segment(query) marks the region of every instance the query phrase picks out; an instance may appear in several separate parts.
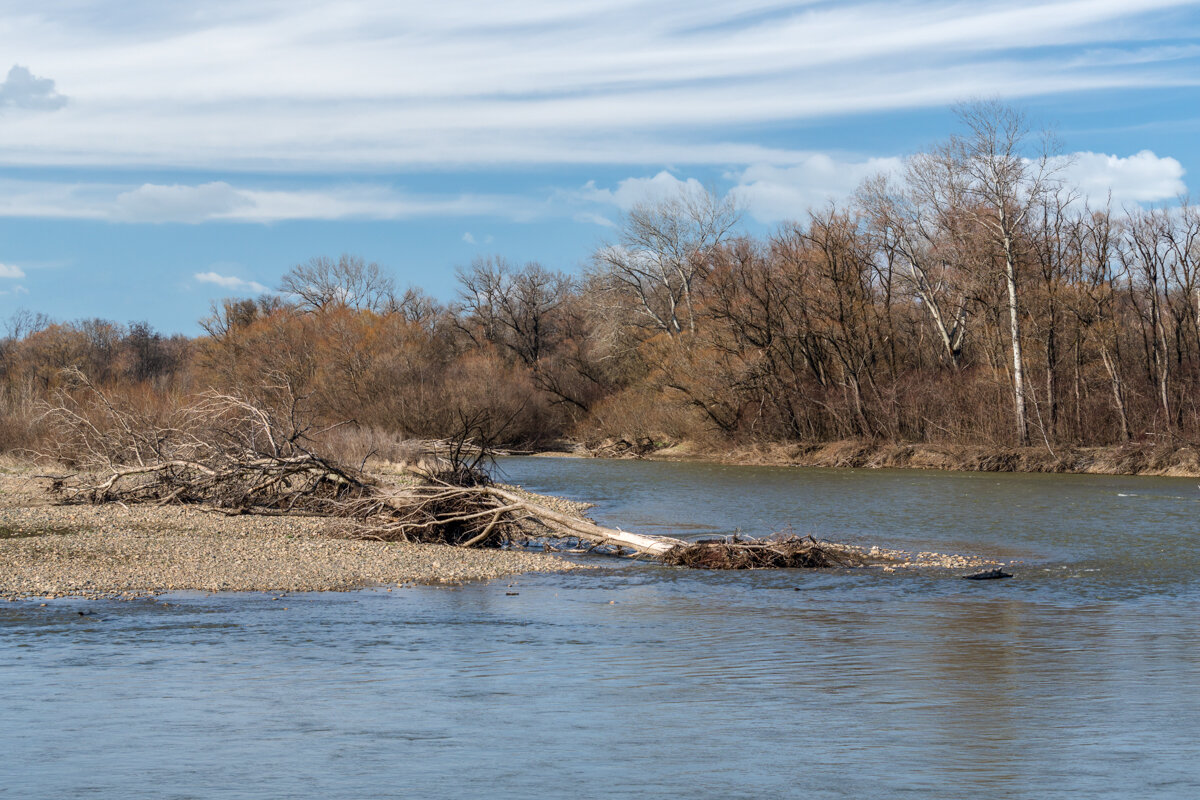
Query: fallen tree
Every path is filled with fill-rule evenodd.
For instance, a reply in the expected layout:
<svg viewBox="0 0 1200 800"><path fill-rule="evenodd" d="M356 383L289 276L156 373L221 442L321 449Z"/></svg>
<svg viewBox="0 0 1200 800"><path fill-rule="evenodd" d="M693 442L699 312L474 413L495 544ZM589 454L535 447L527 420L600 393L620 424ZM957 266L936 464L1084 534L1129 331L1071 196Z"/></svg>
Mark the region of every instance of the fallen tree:
<svg viewBox="0 0 1200 800"><path fill-rule="evenodd" d="M482 465L488 455L486 446L467 447L476 421L466 420L461 437L434 466L412 473L399 485L387 485L365 471L366 461L356 467L341 464L317 451L316 440L322 431L304 411L304 397L278 376L262 385L256 397L210 391L175 409L148 411L117 403L76 369L69 385L43 411L41 421L52 431L54 446L44 457L77 469L76 473L47 475L63 503L190 503L224 514L306 514L348 519L350 536L391 541L433 542L466 547L504 546L539 539L573 540L593 550L655 558L669 564L710 569L850 566L847 556L833 546L812 539L760 540L691 543L668 537L647 536L598 525L593 521L558 511L510 489L495 485Z"/></svg>

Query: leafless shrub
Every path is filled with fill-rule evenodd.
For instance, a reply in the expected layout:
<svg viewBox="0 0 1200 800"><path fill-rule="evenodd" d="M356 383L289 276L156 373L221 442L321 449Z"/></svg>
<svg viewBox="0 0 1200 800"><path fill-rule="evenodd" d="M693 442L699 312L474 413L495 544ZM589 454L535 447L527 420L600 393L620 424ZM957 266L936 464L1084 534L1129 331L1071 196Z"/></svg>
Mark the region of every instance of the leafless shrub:
<svg viewBox="0 0 1200 800"><path fill-rule="evenodd" d="M286 295L295 298L302 309L316 311L338 306L343 306L359 310L382 312L393 302L395 292L394 281L374 262L368 263L358 256L343 254L335 261L327 257L316 257L293 268L281 279L280 290Z"/></svg>

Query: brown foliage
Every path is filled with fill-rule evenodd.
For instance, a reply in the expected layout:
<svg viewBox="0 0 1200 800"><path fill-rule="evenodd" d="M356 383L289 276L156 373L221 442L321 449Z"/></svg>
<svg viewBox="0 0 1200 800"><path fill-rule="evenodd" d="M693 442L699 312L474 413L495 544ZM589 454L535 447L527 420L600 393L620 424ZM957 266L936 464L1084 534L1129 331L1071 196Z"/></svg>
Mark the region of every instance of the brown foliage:
<svg viewBox="0 0 1200 800"><path fill-rule="evenodd" d="M615 241L598 251L589 274L577 280L534 263L517 266L494 256L461 270L459 303L445 308L411 288L400 296L382 268L355 257L311 260L284 276L286 295L227 300L215 306L199 339L164 338L146 327L92 320L55 324L29 313L13 319L0 343L0 449L26 447L38 439L29 409L63 387L64 369L82 369L99 388L143 403L203 392L251 393L264 374L278 375L303 396L320 425L351 420L338 446L357 456L390 447L385 439L452 438L466 419L484 420L482 435L499 446L539 446L564 438L664 443L688 440L717 448L775 442L953 443L1001 448L1032 444L1054 457L1066 448L1125 444L1176 449L1200 441L1200 210L1188 204L1121 215L1090 207L1056 179L1042 149L1026 149L1021 116L998 106L965 109L966 133L909 160L902 176L868 181L853 202L803 215L762 240L734 236L735 207L711 193L694 193L632 210Z"/></svg>

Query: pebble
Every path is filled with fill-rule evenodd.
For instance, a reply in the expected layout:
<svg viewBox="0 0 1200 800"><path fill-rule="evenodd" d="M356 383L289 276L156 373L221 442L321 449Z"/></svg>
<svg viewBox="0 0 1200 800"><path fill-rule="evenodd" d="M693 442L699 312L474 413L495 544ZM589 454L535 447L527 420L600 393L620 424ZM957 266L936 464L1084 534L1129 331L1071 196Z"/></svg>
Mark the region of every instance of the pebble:
<svg viewBox="0 0 1200 800"><path fill-rule="evenodd" d="M561 572L582 568L556 556L517 550L469 549L438 545L372 542L346 538L343 521L311 517L223 516L184 506L68 506L54 505L42 481L22 476L0 475L0 528L11 534L0 538L0 597L143 597L173 590L278 592L345 591L367 587L462 582L494 579L526 572Z"/></svg>

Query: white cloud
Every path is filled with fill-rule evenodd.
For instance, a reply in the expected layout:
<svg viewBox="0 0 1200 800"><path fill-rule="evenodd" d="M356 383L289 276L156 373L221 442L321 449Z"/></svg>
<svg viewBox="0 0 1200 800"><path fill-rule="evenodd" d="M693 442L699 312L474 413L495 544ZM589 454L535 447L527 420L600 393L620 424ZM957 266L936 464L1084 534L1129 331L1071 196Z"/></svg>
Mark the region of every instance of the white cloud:
<svg viewBox="0 0 1200 800"><path fill-rule="evenodd" d="M24 278L25 274L23 270L17 266L0 263L0 278L6 278L17 279Z"/></svg>
<svg viewBox="0 0 1200 800"><path fill-rule="evenodd" d="M589 181L573 196L579 200L615 206L623 211L628 211L638 204L649 203L678 196L682 193L704 191L705 187L695 178L680 180L669 172L664 170L649 178L632 177L621 180L615 189L598 188L595 181Z"/></svg>
<svg viewBox="0 0 1200 800"><path fill-rule="evenodd" d="M112 210L115 219L142 222L175 222L194 223L216 218L234 216L240 211L244 212L256 206L252 199L225 182L212 182L194 186L145 184L133 190L120 193L116 198Z"/></svg>
<svg viewBox="0 0 1200 800"><path fill-rule="evenodd" d="M852 160L841 160L824 153L811 153L792 165L754 164L736 174L737 184L733 191L741 204L751 216L763 222L774 222L802 217L807 211L832 201L841 202L850 197L863 180L879 173L895 173L902 167L902 159L893 157Z"/></svg>
<svg viewBox="0 0 1200 800"><path fill-rule="evenodd" d="M734 174L736 185L732 190L750 215L762 222L769 223L802 217L807 211L830 202L843 202L850 198L863 180L879 173L898 174L904 161L898 156L863 159L845 159L821 153L811 153L790 166L767 163L754 164ZM1185 193L1184 169L1177 159L1158 156L1148 150L1126 157L1088 152L1073 153L1060 159L1060 177L1094 202L1103 203L1111 190L1114 207L1171 200Z"/></svg>
<svg viewBox="0 0 1200 800"><path fill-rule="evenodd" d="M1185 170L1179 161L1170 157L1160 157L1147 149L1127 157L1089 152L1076 153L1063 160L1062 177L1071 184L1078 186L1082 193L1094 202L1103 203L1110 191L1114 207L1130 204L1141 204L1172 200L1186 193L1187 187L1183 180Z"/></svg>
<svg viewBox="0 0 1200 800"><path fill-rule="evenodd" d="M592 212L580 212L573 215L572 219L577 222L591 224L609 228L616 227L616 224L610 219L601 214Z"/></svg>
<svg viewBox="0 0 1200 800"><path fill-rule="evenodd" d="M891 109L938 106L970 96L1030 97L1088 89L1194 86L1197 59L1167 12L1194 0L1016 0L1002 6L946 0L894 3L866 0L834 3L776 0L657 2L650 0L598 0L588 3L469 0L424 5L373 0L339 4L261 0L133 4L133 10L115 11L76 0L45 0L35 5L2 0L0 39L14 58L34 63L70 88L71 102L58 113L12 115L0 129L0 149L9 163L71 165L152 165L299 170L498 163L756 163L729 154L754 148L753 143L730 141L733 127ZM62 104L61 94L27 72L18 74L12 102Z"/></svg>
<svg viewBox="0 0 1200 800"><path fill-rule="evenodd" d="M35 76L25 66L15 65L10 70L5 80L0 83L0 108L9 106L18 108L36 110L56 110L66 105L68 99L55 90L55 81Z"/></svg>
<svg viewBox="0 0 1200 800"><path fill-rule="evenodd" d="M388 220L443 216L486 216L517 220L531 219L540 212L539 202L518 196L470 194L448 195L411 194L390 186L366 184L342 184L293 189L237 187L225 182L162 185L148 183L135 187L94 183L69 183L0 179L0 217L88 219L130 223L198 223L216 221L250 223L269 223L296 220Z"/></svg>
<svg viewBox="0 0 1200 800"><path fill-rule="evenodd" d="M848 201L864 180L880 173L897 174L903 169L902 157L851 158L816 152L790 155L785 162L757 162L725 176L735 182L730 191L749 216L766 224L802 218L810 209ZM1073 153L1060 159L1058 175L1095 203L1103 203L1111 190L1114 207L1173 200L1186 192L1183 165L1174 158L1160 157L1148 150L1126 157L1088 152ZM681 180L665 170L651 178L630 178L620 181L614 190L599 188L592 180L576 192L564 195L565 199L615 206L626 212L636 203L703 188L695 178ZM573 217L578 221L591 221L601 224L613 224L597 214L582 212Z"/></svg>
<svg viewBox="0 0 1200 800"><path fill-rule="evenodd" d="M864 179L880 172L894 172L900 169L903 160L897 157L849 160L822 153L797 153L788 155L783 163L760 162L726 175L735 182L731 192L740 207L757 220L767 223L802 217L808 210L832 201L842 202L849 198ZM564 200L614 206L625 212L637 204L705 190L705 186L695 178L680 179L668 171L662 171L650 178L632 177L620 181L614 189L600 188L591 180L576 192L563 194ZM574 214L574 219L609 226L614 223L599 214L588 212Z"/></svg>
<svg viewBox="0 0 1200 800"><path fill-rule="evenodd" d="M245 290L257 293L263 293L268 291L267 287L255 281L248 281L237 277L222 275L213 271L197 273L193 276L198 282L214 284L226 289L235 290Z"/></svg>
<svg viewBox="0 0 1200 800"><path fill-rule="evenodd" d="M476 244L476 240L474 236L469 232L463 233L462 240L464 242L472 245Z"/></svg>
<svg viewBox="0 0 1200 800"><path fill-rule="evenodd" d="M223 181L194 184L142 184L137 186L0 179L0 217L25 218L84 219L123 223L197 223L216 222L264 224L294 220L398 220L434 217L475 217L522 221L557 217L612 228L611 209L625 212L639 204L706 189L695 177L680 177L665 169L651 176L631 176L608 188L591 181L575 189L546 190L545 195L411 194L397 187L378 184L335 184L283 189L233 185ZM801 217L811 208L848 199L863 180L880 172L898 172L903 160L898 157L850 157L828 153L775 151L725 175L739 204L752 217L766 224ZM1127 157L1085 152L1063 158L1062 175L1099 203L1111 189L1115 205L1168 201L1185 192L1184 169L1178 160L1143 151ZM493 240L467 231L460 238L467 244L490 244ZM22 277L7 272L18 268L0 265L0 277Z"/></svg>

